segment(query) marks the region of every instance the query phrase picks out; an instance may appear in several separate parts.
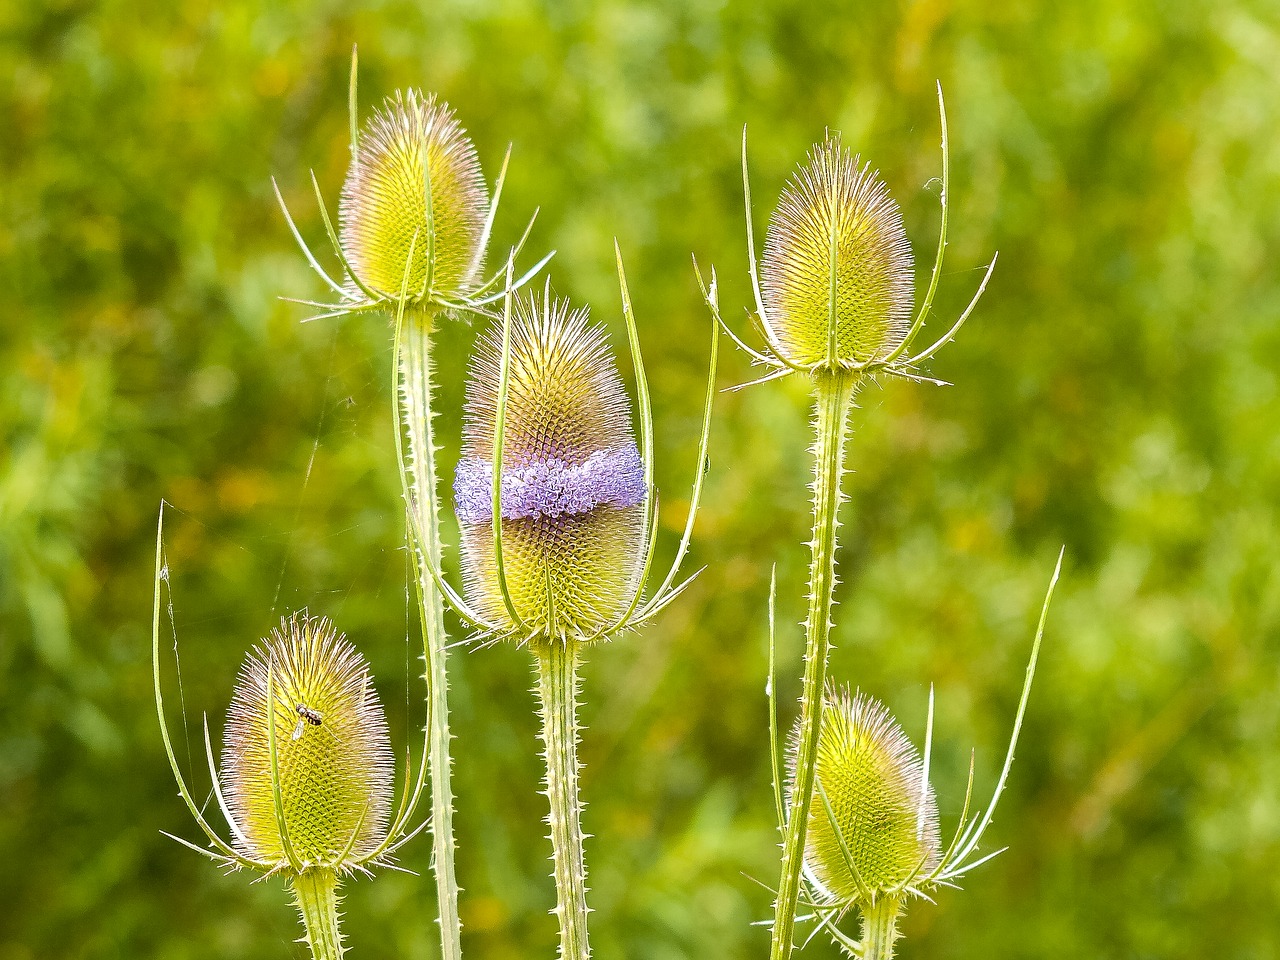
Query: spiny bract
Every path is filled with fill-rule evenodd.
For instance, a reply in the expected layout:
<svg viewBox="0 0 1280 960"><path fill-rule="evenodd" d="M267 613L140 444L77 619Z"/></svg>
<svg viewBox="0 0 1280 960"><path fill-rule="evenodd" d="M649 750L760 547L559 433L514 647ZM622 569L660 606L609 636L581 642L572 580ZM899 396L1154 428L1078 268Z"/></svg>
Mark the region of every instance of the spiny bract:
<svg viewBox="0 0 1280 960"><path fill-rule="evenodd" d="M400 295L412 246L413 258L407 273L407 293L411 302L436 295L463 298L475 284L483 256L481 244L489 200L475 148L448 105L412 90L387 99L368 121L358 139L349 172L343 186L339 211L342 249L359 279L375 292L394 299Z"/></svg>
<svg viewBox="0 0 1280 960"><path fill-rule="evenodd" d="M817 754L816 781L826 796L816 795L811 806L804 861L806 873L824 899L844 903L862 902L868 892L873 900L882 893L896 895L917 876L929 873L937 864L940 852L937 808L932 789L924 781L921 758L885 706L861 693L851 696L847 688L827 688Z"/></svg>
<svg viewBox="0 0 1280 960"><path fill-rule="evenodd" d="M289 862L338 870L358 862L380 846L387 832L393 777L393 763L386 720L363 657L326 619L297 614L287 620L245 658L229 708L221 771L224 794L234 820L237 848L252 860L283 865ZM273 739L282 816L277 815L270 746Z"/></svg>
<svg viewBox="0 0 1280 960"><path fill-rule="evenodd" d="M647 490L643 466L632 432L628 401L601 327L589 324L587 310L571 310L567 301L519 297L511 324L509 377L505 414L501 492L503 566L514 609L531 633L561 637L586 637L598 633L622 613L635 591L643 549L643 504ZM492 531L492 459L502 368L502 329L491 330L479 343L468 380L462 455L453 487L461 527L465 584L483 614L513 631L518 628L506 610L496 572Z"/></svg>
<svg viewBox="0 0 1280 960"><path fill-rule="evenodd" d="M784 361L801 368L850 366L888 356L909 332L913 300L913 259L900 212L880 176L830 137L810 150L808 162L791 177L771 218L765 242L762 293L765 310Z"/></svg>

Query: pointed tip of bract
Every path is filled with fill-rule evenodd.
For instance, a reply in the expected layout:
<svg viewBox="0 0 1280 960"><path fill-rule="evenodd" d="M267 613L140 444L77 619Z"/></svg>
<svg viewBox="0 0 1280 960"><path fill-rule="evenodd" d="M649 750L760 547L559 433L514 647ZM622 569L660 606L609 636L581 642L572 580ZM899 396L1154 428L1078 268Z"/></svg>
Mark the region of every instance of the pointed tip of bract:
<svg viewBox="0 0 1280 960"><path fill-rule="evenodd" d="M825 794L825 803L816 785L811 807L805 854L806 872L827 899L845 903L862 902L865 897L900 891L936 867L940 853L937 807L932 788L924 780L922 758L884 705L863 693L851 694L847 687L827 689L814 778ZM794 779L796 737L793 733L790 762Z"/></svg>
<svg viewBox="0 0 1280 960"><path fill-rule="evenodd" d="M855 365L890 355L909 331L913 302L913 258L901 214L881 177L830 136L810 150L807 161L789 180L768 225L763 262L762 296L768 319L785 361L799 367Z"/></svg>
<svg viewBox="0 0 1280 960"><path fill-rule="evenodd" d="M393 763L386 720L363 657L326 619L300 613L288 618L248 654L242 667L228 712L220 777L227 805L235 821L243 854L261 863L288 863L290 850L296 863L344 871L377 847L387 831L393 779ZM280 807L278 816L270 744L274 740Z"/></svg>
<svg viewBox="0 0 1280 960"><path fill-rule="evenodd" d="M631 597L643 545L642 516L647 487L630 420L630 406L602 328L590 323L586 309L573 310L565 300L529 296L517 298L512 316L509 371L505 411L501 497L504 573L519 619L534 632L580 637L596 634L618 616ZM454 484L455 506L463 531L464 570L468 591L490 618L514 628L498 584L492 533L492 458L502 371L502 331L499 325L480 339L468 377L462 454Z"/></svg>
<svg viewBox="0 0 1280 960"><path fill-rule="evenodd" d="M434 96L411 90L398 92L375 111L360 132L341 197L339 210L342 251L364 285L388 298L398 298L403 284L412 302L432 293L451 298L464 297L473 287L482 264L481 240L490 203L475 147L449 107Z"/></svg>

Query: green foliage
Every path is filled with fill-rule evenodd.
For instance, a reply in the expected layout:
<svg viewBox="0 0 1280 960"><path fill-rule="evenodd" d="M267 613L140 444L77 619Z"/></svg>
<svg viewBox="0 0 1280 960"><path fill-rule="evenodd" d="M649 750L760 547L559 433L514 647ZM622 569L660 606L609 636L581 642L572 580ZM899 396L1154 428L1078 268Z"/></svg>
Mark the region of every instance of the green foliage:
<svg viewBox="0 0 1280 960"><path fill-rule="evenodd" d="M941 799L963 797L970 743L979 744L977 782L995 781L1046 572L1064 541L1067 557L1015 769L986 843L1012 848L930 909L906 913L903 957L1280 957L1273 911L1280 894L1280 667L1279 285L1270 253L1280 247L1280 21L1270 3L843 5L780 0L754 4L383 2L335 6L52 2L1 13L0 278L7 297L0 347L0 856L0 957L275 958L305 952L276 880L246 888L158 834L191 833L155 731L148 648L154 518L161 496L176 506L166 536L188 729L169 698L179 758L202 801L200 713L219 717L245 650L288 609L333 616L372 663L398 756L422 719L416 634L394 643L410 590L388 397L391 327L381 318L299 324L303 309L276 296L324 297L274 204L272 173L317 256L328 247L305 169L334 197L348 164L346 98L350 45L360 43L363 111L399 86L438 91L474 137L490 188L508 139L516 144L491 249L505 251L540 204L531 250L556 249L555 286L623 337L610 239L624 248L652 386L665 552L679 541L705 372L705 314L687 257L717 266L725 318L740 331L749 294L741 216L740 134L748 123L757 213L770 208L794 166L829 127L880 171L900 204L919 265L936 242L937 78L946 89L952 153L952 240L936 313L958 316L993 248L1002 256L978 313L928 371L954 388L889 383L859 393L831 675L877 696L899 717L922 717L930 681L940 693L931 775ZM595 949L601 957L762 956L770 895L778 861L766 742L767 599L770 563L779 561L780 704L795 704L808 530L805 384L797 380L718 398L705 505L690 558L707 572L641 636L604 647L585 664L582 756ZM526 656L502 647L450 659L464 945L474 960L550 955L555 943ZM357 956L435 957L430 879L386 875L346 885L344 929ZM458 410L473 328L441 329L438 410ZM461 423L441 417L441 474L450 476ZM424 869L430 843L423 837L403 852ZM958 800L939 809L944 837L959 813ZM721 380L753 376L737 357ZM818 937L805 956L836 955Z"/></svg>

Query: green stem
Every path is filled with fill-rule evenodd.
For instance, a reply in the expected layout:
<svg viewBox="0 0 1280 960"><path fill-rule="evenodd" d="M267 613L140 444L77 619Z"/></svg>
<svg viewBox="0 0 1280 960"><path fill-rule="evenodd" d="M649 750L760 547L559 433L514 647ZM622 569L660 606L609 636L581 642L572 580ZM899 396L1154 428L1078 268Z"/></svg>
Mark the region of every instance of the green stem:
<svg viewBox="0 0 1280 960"><path fill-rule="evenodd" d="M898 939L897 922L902 902L894 898L886 898L865 909L863 913L862 940L862 960L892 960L894 953L894 943Z"/></svg>
<svg viewBox="0 0 1280 960"><path fill-rule="evenodd" d="M801 870L811 804L829 646L832 600L834 588L837 520L848 417L855 381L849 374L817 372L815 376L815 466L813 527L809 581L809 604L806 622L806 644L799 741L796 752L796 770L785 832L782 867L776 902L771 947L771 960L788 960L793 949L793 932L798 903Z"/></svg>
<svg viewBox="0 0 1280 960"><path fill-rule="evenodd" d="M337 904L337 878L332 870L320 868L310 868L293 877L291 885L295 901L300 913L313 960L341 960L344 950L339 926Z"/></svg>
<svg viewBox="0 0 1280 960"><path fill-rule="evenodd" d="M453 823L448 695L443 598L430 569L440 570L441 552L433 427L430 339L435 317L428 312L407 316L403 335L408 347L403 352L402 371L413 499L407 508L417 510L416 525L421 540L416 545L419 561L419 595L422 606L427 685L430 703L428 736L432 799L433 865L436 881L443 960L460 960L461 950Z"/></svg>
<svg viewBox="0 0 1280 960"><path fill-rule="evenodd" d="M587 927L586 878L578 782L577 740L578 646L577 641L553 639L530 643L537 665L542 735L545 750L547 795L550 807L549 822L553 847L558 916L561 940L560 957L564 960L587 960L590 955Z"/></svg>

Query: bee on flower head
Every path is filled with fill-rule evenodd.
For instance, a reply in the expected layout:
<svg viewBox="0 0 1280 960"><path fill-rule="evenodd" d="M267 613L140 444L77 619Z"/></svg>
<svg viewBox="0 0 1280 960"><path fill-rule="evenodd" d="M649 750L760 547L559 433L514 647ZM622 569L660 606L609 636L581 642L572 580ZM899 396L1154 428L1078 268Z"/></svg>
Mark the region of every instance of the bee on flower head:
<svg viewBox="0 0 1280 960"><path fill-rule="evenodd" d="M255 860L273 864L322 866L348 872L382 846L389 823L393 765L386 721L363 657L326 619L297 615L287 619L245 658L229 709L220 778L241 853ZM296 724L318 728L319 736L302 736Z"/></svg>
<svg viewBox="0 0 1280 960"><path fill-rule="evenodd" d="M406 789L394 810L392 802L394 767L386 719L363 656L327 619L302 612L286 618L243 661L228 708L221 762L216 766L207 720L203 730L213 797L231 832L230 841L218 835L197 805L178 764L166 720L161 684L160 643L161 590L169 575L163 561L163 512L158 529L152 648L155 702L165 750L181 796L209 843L207 848L177 837L172 838L225 868L286 877L301 915L315 960L337 960L342 954L337 908L339 882L348 875L394 866L395 853L425 826L409 827L423 786L422 772L405 771ZM296 723L315 731L300 736Z"/></svg>
<svg viewBox="0 0 1280 960"><path fill-rule="evenodd" d="M363 656L324 618L301 613L288 617L245 657L229 706L220 769L214 769L211 745L208 756L214 793L233 834L230 845L216 835L197 811L197 820L209 836L213 850L196 849L225 866L292 875L321 869L344 875L384 864L407 838L408 809L391 816L393 765L386 719ZM157 665L157 709L164 710L158 674L158 649L153 648ZM302 736L297 725L317 730L317 736ZM165 723L161 723L166 746L171 745ZM189 796L180 775L180 793Z"/></svg>
<svg viewBox="0 0 1280 960"><path fill-rule="evenodd" d="M323 716L317 711L302 703L297 703L294 708L299 718L290 739L296 740L300 738L308 725L315 727L321 726L323 722Z"/></svg>

